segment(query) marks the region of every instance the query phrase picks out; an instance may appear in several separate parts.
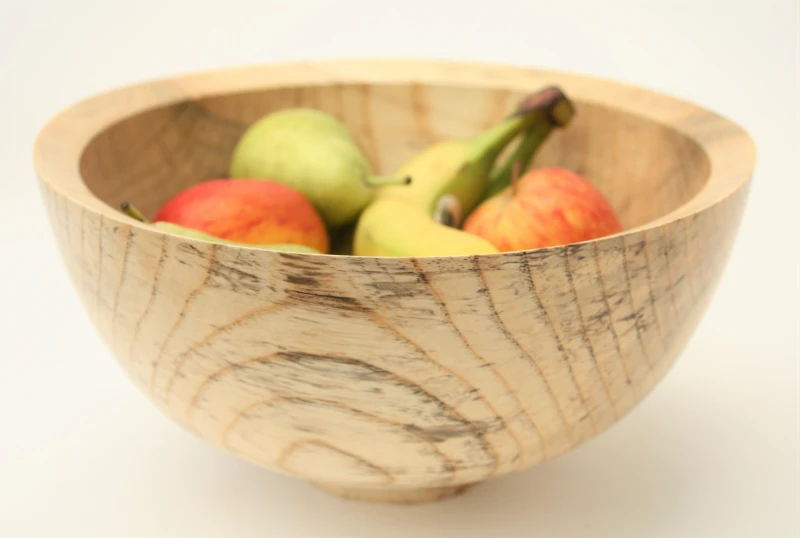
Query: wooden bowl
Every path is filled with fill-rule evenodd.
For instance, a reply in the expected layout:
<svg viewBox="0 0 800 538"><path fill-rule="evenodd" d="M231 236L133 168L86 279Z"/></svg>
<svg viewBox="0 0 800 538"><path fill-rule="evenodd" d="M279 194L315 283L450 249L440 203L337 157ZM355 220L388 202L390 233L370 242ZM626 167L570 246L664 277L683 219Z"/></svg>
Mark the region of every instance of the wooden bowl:
<svg viewBox="0 0 800 538"><path fill-rule="evenodd" d="M84 306L110 350L136 385L170 417L208 442L255 465L296 476L344 497L389 502L424 502L452 495L478 482L516 472L564 453L602 432L629 411L665 375L697 326L726 264L745 204L755 159L754 143L740 127L706 109L651 91L589 77L504 66L452 62L450 61L337 61L241 68L175 77L111 91L68 108L46 125L35 144L35 164L58 246ZM233 146L248 124L268 112L295 104L316 107L337 115L354 129L377 168L386 173L438 138L471 135L510 112L523 94L558 83L577 104L575 121L549 139L534 165L561 165L586 175L606 194L622 218L627 231L604 239L554 248L479 256L387 258L281 253L193 240L156 230L118 212L120 201L133 200L149 217L172 195L197 181L225 175Z"/></svg>

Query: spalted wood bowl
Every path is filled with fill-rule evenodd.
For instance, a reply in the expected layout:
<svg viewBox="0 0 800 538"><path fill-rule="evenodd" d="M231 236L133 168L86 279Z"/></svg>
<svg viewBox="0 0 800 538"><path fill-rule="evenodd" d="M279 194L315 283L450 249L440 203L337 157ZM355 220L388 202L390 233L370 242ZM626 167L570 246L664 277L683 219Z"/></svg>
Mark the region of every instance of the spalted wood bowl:
<svg viewBox="0 0 800 538"><path fill-rule="evenodd" d="M588 77L507 66L447 62L445 61L338 61L253 67L182 76L114 90L69 107L45 126L35 144L35 164L57 243L72 281L100 334L130 379L165 413L209 443L253 464L299 477L344 497L392 502L424 502L458 493L472 484L518 471L564 453L602 432L637 404L668 371L700 320L726 264L745 204L756 155L753 142L736 124L689 103L643 89ZM166 233L123 215L119 203L131 199L150 217L171 196L193 183L225 175L235 142L249 124L266 113L289 106L311 106L336 114L354 130L379 171L389 172L425 146L441 138L472 135L509 113L523 95L556 83L575 101L577 114L570 126L551 135L533 166L560 165L585 175L604 192L624 222L625 232L593 241L545 249L477 256L385 258L284 253L206 242Z"/></svg>

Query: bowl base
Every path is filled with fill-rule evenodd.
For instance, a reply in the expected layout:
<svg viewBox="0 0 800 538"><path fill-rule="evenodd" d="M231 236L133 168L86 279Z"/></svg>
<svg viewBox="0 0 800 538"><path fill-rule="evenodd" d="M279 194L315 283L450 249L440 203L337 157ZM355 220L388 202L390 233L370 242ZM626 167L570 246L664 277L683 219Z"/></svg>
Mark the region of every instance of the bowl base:
<svg viewBox="0 0 800 538"><path fill-rule="evenodd" d="M464 484L456 486L450 486L426 488L377 488L342 486L327 484L313 483L316 487L328 493L350 500L369 502L403 504L417 504L437 501L456 496L464 492L475 484Z"/></svg>

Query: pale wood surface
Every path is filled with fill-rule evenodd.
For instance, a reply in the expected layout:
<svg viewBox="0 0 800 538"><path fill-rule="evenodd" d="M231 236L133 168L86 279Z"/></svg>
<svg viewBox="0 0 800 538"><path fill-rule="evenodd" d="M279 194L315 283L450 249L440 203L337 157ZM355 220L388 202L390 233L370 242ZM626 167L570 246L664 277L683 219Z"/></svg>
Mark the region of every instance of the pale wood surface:
<svg viewBox="0 0 800 538"><path fill-rule="evenodd" d="M130 378L168 415L207 441L253 463L313 481L344 495L398 501L431 500L440 496L428 489L380 495L387 488L444 488L440 494L462 491L457 487L522 469L563 453L603 431L630 410L665 374L698 324L727 260L746 200L756 149L741 128L707 111L663 95L595 79L502 66L413 61L342 61L235 69L154 82L105 94L71 107L47 125L37 141L35 159L44 198L67 269L99 333ZM151 215L172 194L192 183L224 174L233 145L248 122L273 109L302 103L334 112L354 128L378 169L388 171L436 138L472 134L508 112L518 96L555 82L578 104L575 122L551 138L535 164L562 164L588 176L608 195L628 229L624 234L578 245L488 256L413 259L287 254L211 244L162 233L124 216L114 208L126 198Z"/></svg>

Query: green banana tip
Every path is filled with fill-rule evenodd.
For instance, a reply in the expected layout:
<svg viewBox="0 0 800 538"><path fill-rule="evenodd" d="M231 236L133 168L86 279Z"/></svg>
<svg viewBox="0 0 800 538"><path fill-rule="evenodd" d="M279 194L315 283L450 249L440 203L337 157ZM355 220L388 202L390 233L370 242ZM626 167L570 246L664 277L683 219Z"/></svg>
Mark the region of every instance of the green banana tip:
<svg viewBox="0 0 800 538"><path fill-rule="evenodd" d="M119 205L122 212L131 217L141 222L145 223L149 222L147 218L134 206L128 201L124 201Z"/></svg>

